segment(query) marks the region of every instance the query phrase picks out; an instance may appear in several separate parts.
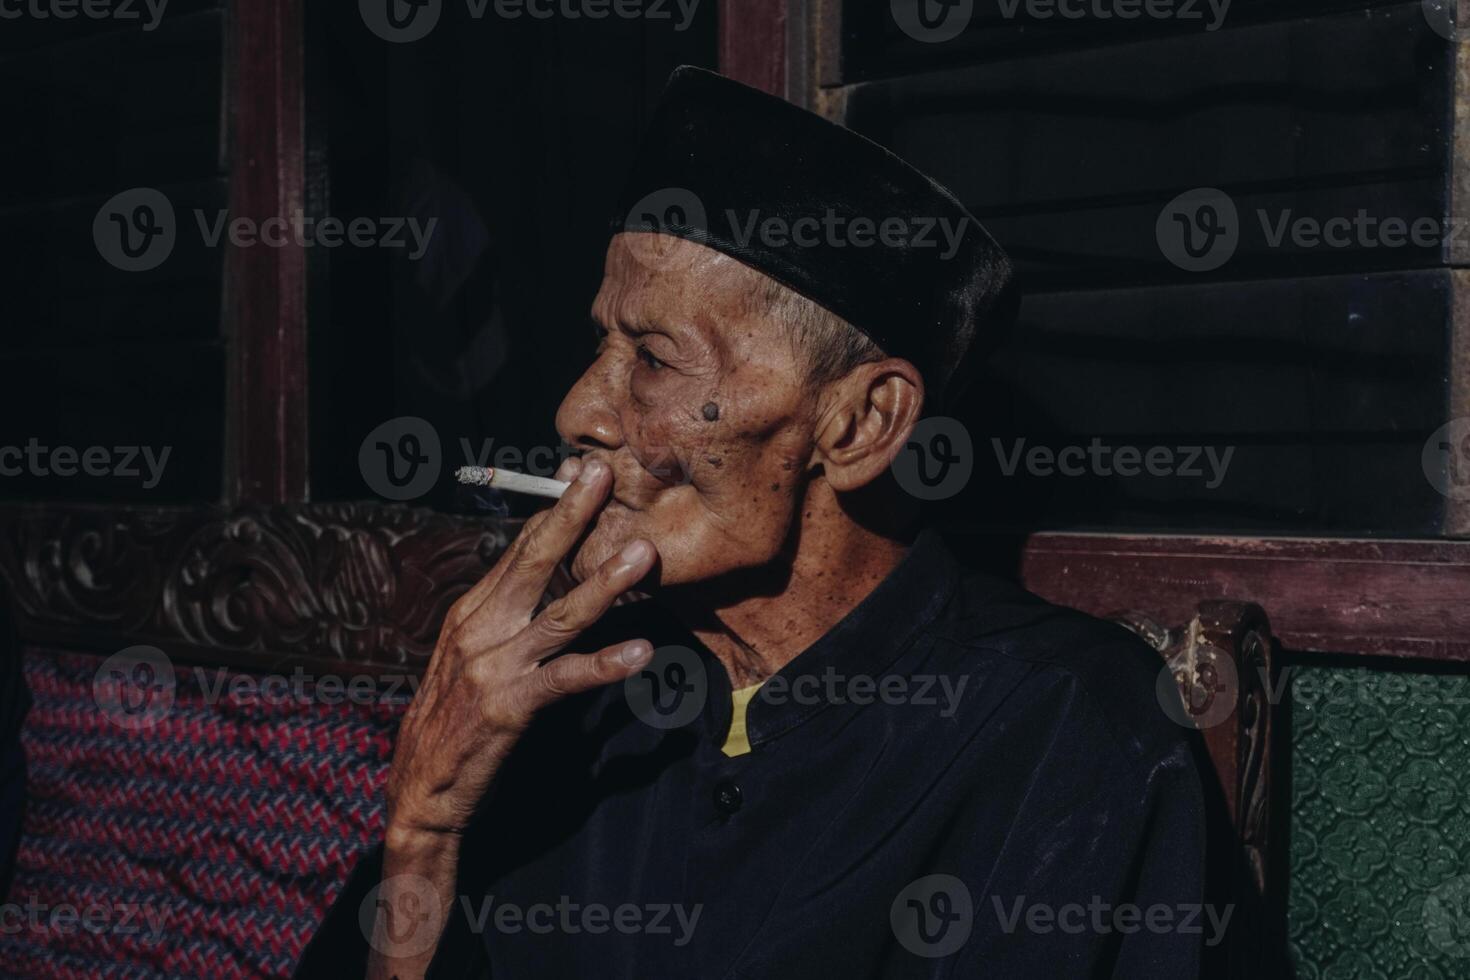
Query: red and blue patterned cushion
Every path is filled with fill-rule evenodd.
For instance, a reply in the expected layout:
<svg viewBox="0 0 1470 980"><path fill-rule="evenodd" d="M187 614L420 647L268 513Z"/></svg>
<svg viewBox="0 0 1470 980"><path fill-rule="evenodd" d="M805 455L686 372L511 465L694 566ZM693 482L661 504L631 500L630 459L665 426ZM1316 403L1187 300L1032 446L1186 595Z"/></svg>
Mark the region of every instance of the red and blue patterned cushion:
<svg viewBox="0 0 1470 980"><path fill-rule="evenodd" d="M34 703L23 728L29 795L14 879L0 930L0 958L5 976L48 978L149 977L249 978L286 977L359 853L382 835L382 789L397 723L407 703L407 693L379 699L287 695L257 696L260 684L233 690L213 669L175 668L172 706L149 724L134 729L117 725L94 697L94 679L102 657L28 648L23 665Z"/></svg>

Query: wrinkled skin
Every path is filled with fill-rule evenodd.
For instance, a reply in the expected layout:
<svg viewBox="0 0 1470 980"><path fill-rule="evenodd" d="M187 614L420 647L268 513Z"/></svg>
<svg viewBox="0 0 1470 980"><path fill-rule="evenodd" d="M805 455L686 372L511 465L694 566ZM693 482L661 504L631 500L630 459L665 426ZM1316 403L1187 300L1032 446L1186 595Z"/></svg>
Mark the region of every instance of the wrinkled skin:
<svg viewBox="0 0 1470 980"><path fill-rule="evenodd" d="M683 242L670 246L662 262L640 261L652 235L623 235L609 249L606 276L591 314L602 336L597 359L565 397L556 419L562 437L613 465L614 496L573 561L573 572L579 578L634 535L653 539L661 555L660 584L690 583L774 559L786 540L812 454L815 401L803 383L793 350L774 324L762 318L746 297L758 274L721 253Z"/></svg>
<svg viewBox="0 0 1470 980"><path fill-rule="evenodd" d="M554 506L534 516L491 571L451 608L416 697L401 724L386 787L388 818L379 908L368 972L374 978L422 976L453 900L460 840L501 766L537 712L567 696L624 680L648 662L654 650L646 638L628 637L598 651L582 652L573 644L622 594L635 588L656 592L725 665L737 687L768 677L833 626L893 568L907 548L903 507L880 491L887 470L918 418L924 387L913 365L895 358L862 365L835 382L811 387L783 329L752 302L763 282L759 273L703 246L659 235L623 234L609 246L605 278L592 312L605 333L594 362L565 398L556 420L563 437L586 452L566 462L558 476L575 482ZM537 605L558 563L569 560L579 585L538 612Z"/></svg>
<svg viewBox="0 0 1470 980"><path fill-rule="evenodd" d="M579 578L638 536L653 541L661 558L656 579L664 598L727 665L736 684L752 683L770 674L829 628L888 572L902 553L891 528L863 527L837 490L856 490L879 479L902 443L861 446L864 439L882 442L882 422L865 417L873 391L895 430L922 399L922 382L908 362L891 360L865 366L838 385L807 384L803 362L781 325L756 301L765 277L727 255L684 240L643 233L614 237L592 315L602 337L597 359L565 397L556 419L562 438L613 467L613 498L574 557L572 572Z"/></svg>

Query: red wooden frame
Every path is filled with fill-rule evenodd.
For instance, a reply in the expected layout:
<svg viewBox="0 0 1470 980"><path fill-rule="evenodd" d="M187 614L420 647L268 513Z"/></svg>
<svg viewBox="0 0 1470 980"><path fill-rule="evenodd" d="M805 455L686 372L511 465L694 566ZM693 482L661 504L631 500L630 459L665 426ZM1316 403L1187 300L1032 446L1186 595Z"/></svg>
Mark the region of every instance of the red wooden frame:
<svg viewBox="0 0 1470 980"><path fill-rule="evenodd" d="M305 248L295 243L282 247L233 248L228 253L225 309L231 329L230 394L226 441L228 503L268 504L306 500L308 485L306 258ZM304 207L305 167L302 0L237 0L231 5L233 90L229 103L234 115L230 143L230 204L232 215L260 220L277 215L290 218Z"/></svg>
<svg viewBox="0 0 1470 980"><path fill-rule="evenodd" d="M1032 537L1022 553L1022 577L1028 588L1056 602L1103 616L1135 609L1166 622L1185 621L1199 602L1210 598L1252 601L1267 609L1275 634L1289 650L1470 661L1470 541L1384 541L1331 539L1039 534Z"/></svg>
<svg viewBox="0 0 1470 980"><path fill-rule="evenodd" d="M788 0L720 0L718 24L719 38L718 57L721 72L729 77L770 93L787 96L787 20Z"/></svg>

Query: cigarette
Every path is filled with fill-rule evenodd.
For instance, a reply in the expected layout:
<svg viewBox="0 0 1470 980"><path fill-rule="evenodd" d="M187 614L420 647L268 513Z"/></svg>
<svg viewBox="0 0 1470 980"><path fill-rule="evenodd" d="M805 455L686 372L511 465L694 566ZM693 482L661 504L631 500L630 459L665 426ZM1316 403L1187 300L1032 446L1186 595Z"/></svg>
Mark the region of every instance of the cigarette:
<svg viewBox="0 0 1470 980"><path fill-rule="evenodd" d="M554 499L559 499L571 484L563 481L489 467L465 466L456 470L456 478L460 484L495 488L506 491Z"/></svg>

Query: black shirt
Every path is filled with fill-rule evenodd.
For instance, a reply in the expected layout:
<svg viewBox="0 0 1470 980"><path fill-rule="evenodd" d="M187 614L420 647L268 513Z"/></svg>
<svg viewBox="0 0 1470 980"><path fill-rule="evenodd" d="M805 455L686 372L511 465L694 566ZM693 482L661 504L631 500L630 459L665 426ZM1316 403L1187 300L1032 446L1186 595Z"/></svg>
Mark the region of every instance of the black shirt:
<svg viewBox="0 0 1470 980"><path fill-rule="evenodd" d="M1212 931L1203 903L1204 820L1199 782L1185 730L1171 722L1156 698L1162 659L1121 627L1054 606L1006 582L963 571L936 535L925 531L898 568L838 625L766 682L747 710L750 753L730 759L719 750L730 723L731 688L724 667L649 601L613 610L588 645L644 635L660 649L648 672L624 684L566 701L539 717L498 777L483 817L465 838L457 908L451 910L430 976L489 975L499 980L535 977L713 978L814 977L1185 977L1198 975L1201 943ZM359 913L380 872L381 852L364 857L298 965L298 977L360 975L367 949Z"/></svg>

